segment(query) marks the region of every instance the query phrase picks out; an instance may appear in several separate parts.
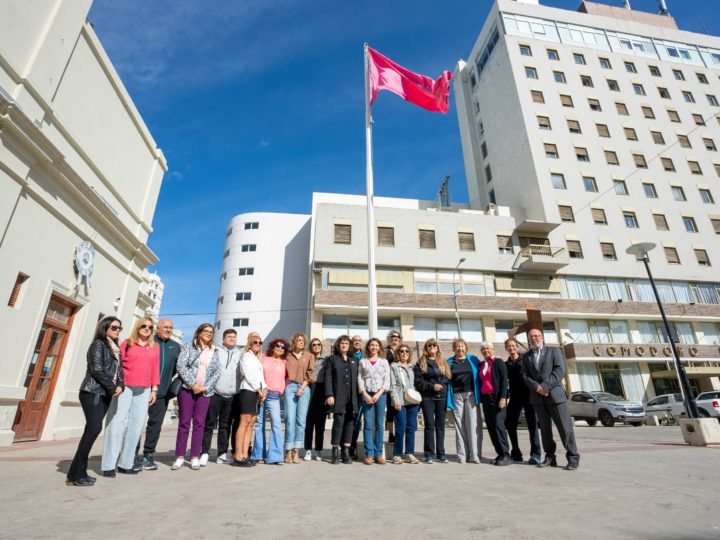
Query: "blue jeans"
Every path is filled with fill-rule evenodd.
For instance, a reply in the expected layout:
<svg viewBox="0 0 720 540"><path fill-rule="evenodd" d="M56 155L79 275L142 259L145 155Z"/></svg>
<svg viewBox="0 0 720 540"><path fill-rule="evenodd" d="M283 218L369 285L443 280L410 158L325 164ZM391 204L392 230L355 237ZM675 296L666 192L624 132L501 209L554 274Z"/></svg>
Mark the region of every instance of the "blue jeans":
<svg viewBox="0 0 720 540"><path fill-rule="evenodd" d="M106 425L101 466L103 471L115 470L116 465L125 469L132 469L135 457L135 449L137 445L147 418L150 393L150 387L134 387L126 386L123 392L118 396L112 399L110 407L106 417Z"/></svg>
<svg viewBox="0 0 720 540"><path fill-rule="evenodd" d="M269 391L266 398L260 405L258 414L254 428L254 436L253 451L250 459L257 460L263 459L268 463L277 463L283 461L283 444L281 422L280 399L281 393ZM271 431L269 445L266 437L265 428L265 421L267 416L270 416Z"/></svg>
<svg viewBox="0 0 720 540"><path fill-rule="evenodd" d="M363 438L365 455L366 457L375 458L382 456L386 401L386 395L384 392L374 404L367 404L361 396L362 404L362 410L364 418ZM376 429L373 437L373 427ZM372 396L375 394L368 392Z"/></svg>
<svg viewBox="0 0 720 540"><path fill-rule="evenodd" d="M399 411L395 410L394 422L395 430L394 451L393 456L401 456L405 453L410 454L414 454L415 444L415 435L417 427L417 419L419 406L417 404L403 406Z"/></svg>
<svg viewBox="0 0 720 540"><path fill-rule="evenodd" d="M308 407L310 401L311 389L307 386L300 398L296 394L301 385L295 382L291 382L286 386L284 394L285 422L285 450L287 451L296 448L301 449L304 445L304 438Z"/></svg>

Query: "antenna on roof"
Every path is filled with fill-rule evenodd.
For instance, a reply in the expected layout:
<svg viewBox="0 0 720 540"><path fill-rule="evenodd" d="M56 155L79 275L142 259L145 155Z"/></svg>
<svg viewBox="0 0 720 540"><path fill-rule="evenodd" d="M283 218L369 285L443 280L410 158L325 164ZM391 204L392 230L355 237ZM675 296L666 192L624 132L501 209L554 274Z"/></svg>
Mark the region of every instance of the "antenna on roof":
<svg viewBox="0 0 720 540"><path fill-rule="evenodd" d="M624 0L624 5L627 10L631 10L630 1L628 0Z"/></svg>
<svg viewBox="0 0 720 540"><path fill-rule="evenodd" d="M668 16L669 12L665 0L658 0L659 6L660 11L659 12L660 15Z"/></svg>
<svg viewBox="0 0 720 540"><path fill-rule="evenodd" d="M449 182L450 176L446 176L444 180L438 193L438 202L440 208L450 208L450 201Z"/></svg>
<svg viewBox="0 0 720 540"><path fill-rule="evenodd" d="M698 17L698 19L706 35L710 35L710 33L702 18L700 17Z"/></svg>

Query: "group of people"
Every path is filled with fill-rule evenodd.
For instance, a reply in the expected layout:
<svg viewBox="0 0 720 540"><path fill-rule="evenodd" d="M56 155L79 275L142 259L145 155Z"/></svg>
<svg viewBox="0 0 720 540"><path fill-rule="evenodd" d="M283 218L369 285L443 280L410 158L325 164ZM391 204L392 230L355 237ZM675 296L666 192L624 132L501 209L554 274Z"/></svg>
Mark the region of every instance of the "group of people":
<svg viewBox="0 0 720 540"><path fill-rule="evenodd" d="M260 463L281 465L323 459L325 423L332 413L330 464L351 464L358 456L357 440L362 429L364 464L385 464L384 433L387 424L393 464L419 463L414 450L419 410L424 417L424 463L449 462L445 448L445 417L449 408L454 418L457 462L481 463L484 419L496 455L493 464L502 466L524 461L518 441L518 422L524 410L530 441L530 465L557 466L551 423L555 423L566 451L568 471L578 468L579 458L564 386L565 365L560 350L545 346L541 330L528 331L530 350L521 357L516 339L506 339L507 361L495 357L492 342L480 344L481 359L469 353L467 344L461 337L452 342L453 355L445 359L435 338L426 341L415 362L412 349L395 329L389 333L386 347L379 339L343 336L336 338L330 355L323 356L323 343L296 332L289 341L275 338L264 347L260 334L251 331L244 346L238 347L236 330L224 330L220 346L215 345L215 330L210 323L201 324L184 347L172 340L173 322L163 318L156 326L150 317L138 320L127 339L120 342L121 320L111 316L100 320L87 354L87 372L80 388L80 401L87 423L66 478L67 485L92 486L96 480L86 472L89 452L106 422L101 468L104 477L157 469L154 454L169 401L177 396L179 416L173 471L185 466L187 445L190 438L190 468L197 471L208 464L213 435L217 428L217 461L247 468ZM546 458L541 462L538 423ZM140 454L143 425L146 439Z"/></svg>

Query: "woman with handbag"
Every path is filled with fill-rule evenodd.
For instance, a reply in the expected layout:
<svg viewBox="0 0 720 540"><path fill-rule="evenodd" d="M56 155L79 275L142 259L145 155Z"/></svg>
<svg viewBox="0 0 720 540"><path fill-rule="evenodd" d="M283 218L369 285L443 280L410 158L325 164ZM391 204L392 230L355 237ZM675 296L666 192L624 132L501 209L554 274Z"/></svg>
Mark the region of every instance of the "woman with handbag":
<svg viewBox="0 0 720 540"><path fill-rule="evenodd" d="M198 326L190 343L183 348L177 360L177 371L184 384L178 395L179 419L176 443L176 459L170 470L178 470L183 466L189 433L192 423L191 457L191 469L200 470L200 457L206 417L215 386L220 376L220 362L218 350L213 344L214 330L212 324L204 323Z"/></svg>
<svg viewBox="0 0 720 540"><path fill-rule="evenodd" d="M369 465L373 463L384 464L383 447L387 394L390 388L390 367L388 362L384 357L382 343L376 338L372 338L367 341L365 348L365 358L360 359L358 374L358 385L362 403L363 420L364 424L363 435L365 458L364 464Z"/></svg>
<svg viewBox="0 0 720 540"><path fill-rule="evenodd" d="M462 338L458 338L453 341L454 356L448 359L452 375L451 383L448 388L448 407L452 410L455 426L457 458L460 463L480 463L483 437L483 424L478 371L480 363L478 358L467 352L467 344Z"/></svg>
<svg viewBox="0 0 720 540"><path fill-rule="evenodd" d="M442 463L448 463L445 451L444 441L445 435L445 419L447 408L447 396L451 375L450 368L440 352L439 345L435 339L428 339L423 346L423 352L414 368L414 381L415 387L420 393L422 397L421 406L425 423L424 452L426 464L432 464L435 458Z"/></svg>
<svg viewBox="0 0 720 540"><path fill-rule="evenodd" d="M120 351L118 337L122 329L121 320L109 315L98 322L92 342L87 352L87 367L86 374L80 386L79 399L86 421L86 425L74 457L67 474L66 484L81 487L91 487L96 479L88 475L87 468L89 453L94 443L102 430L103 420L113 399L121 394L124 389Z"/></svg>
<svg viewBox="0 0 720 540"><path fill-rule="evenodd" d="M394 420L395 433L393 457L393 464L403 464L403 450L405 450L405 461L412 464L416 464L420 461L414 456L415 438L419 405L421 398L420 394L414 388L414 372L411 363L412 351L408 345L402 343L395 349L395 361L390 366L390 373L391 383L390 394L392 405L395 411Z"/></svg>

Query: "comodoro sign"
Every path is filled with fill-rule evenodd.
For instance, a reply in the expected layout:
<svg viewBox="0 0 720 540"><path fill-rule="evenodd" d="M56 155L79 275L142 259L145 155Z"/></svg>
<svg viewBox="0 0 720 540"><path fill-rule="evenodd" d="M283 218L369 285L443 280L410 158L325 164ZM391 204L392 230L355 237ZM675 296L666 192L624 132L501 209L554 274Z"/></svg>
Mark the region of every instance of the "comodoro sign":
<svg viewBox="0 0 720 540"><path fill-rule="evenodd" d="M593 345L593 352L595 356L635 356L640 357L649 356L654 357L660 355L668 357L672 357L672 351L670 346L659 347L652 345L645 346L641 345L632 346L628 345L607 345L609 346ZM687 352L690 356L694 357L698 355L698 350L696 346L683 347L681 344L676 346L679 355L683 356Z"/></svg>

